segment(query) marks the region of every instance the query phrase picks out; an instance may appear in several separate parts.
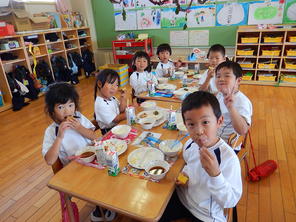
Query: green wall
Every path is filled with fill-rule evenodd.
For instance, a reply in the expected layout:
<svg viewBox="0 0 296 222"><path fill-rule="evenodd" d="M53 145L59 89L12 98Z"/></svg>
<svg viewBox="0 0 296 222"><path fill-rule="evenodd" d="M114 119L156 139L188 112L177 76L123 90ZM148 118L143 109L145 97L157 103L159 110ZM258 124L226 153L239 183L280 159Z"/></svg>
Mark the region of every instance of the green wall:
<svg viewBox="0 0 296 222"><path fill-rule="evenodd" d="M98 43L99 48L111 47L111 41L116 40L116 36L121 33L131 32L131 31L121 32L115 30L114 17L113 12L113 6L109 0L92 0L92 3L96 28ZM228 27L210 27L196 28L196 30L200 29L202 30L206 29L210 30L210 45L217 43L219 43L225 46L235 46L236 34L237 26L230 26ZM145 30L133 31L135 34L142 33L148 33L153 39L153 45L156 46L160 44L165 42L170 43L169 34L171 30L183 30L181 29L157 29L155 30ZM191 30L190 28L186 30Z"/></svg>

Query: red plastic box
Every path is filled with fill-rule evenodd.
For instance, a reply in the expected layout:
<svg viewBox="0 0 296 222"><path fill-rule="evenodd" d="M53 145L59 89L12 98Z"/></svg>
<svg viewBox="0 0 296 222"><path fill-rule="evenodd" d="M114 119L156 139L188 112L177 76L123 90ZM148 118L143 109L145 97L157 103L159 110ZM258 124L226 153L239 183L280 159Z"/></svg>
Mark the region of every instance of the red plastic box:
<svg viewBox="0 0 296 222"><path fill-rule="evenodd" d="M7 22L1 22L0 20L0 36L8 36L15 35L15 33L14 26L6 23Z"/></svg>

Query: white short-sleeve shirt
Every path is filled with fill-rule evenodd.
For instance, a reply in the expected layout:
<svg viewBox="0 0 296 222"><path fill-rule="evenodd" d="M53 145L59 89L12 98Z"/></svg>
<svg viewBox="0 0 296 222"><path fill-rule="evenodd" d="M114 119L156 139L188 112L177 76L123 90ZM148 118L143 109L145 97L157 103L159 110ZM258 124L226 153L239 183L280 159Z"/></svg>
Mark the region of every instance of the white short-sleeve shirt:
<svg viewBox="0 0 296 222"><path fill-rule="evenodd" d="M210 81L209 85L209 89L208 91L214 94L218 93L218 90L216 86L215 80L215 76L211 78ZM199 85L205 84L204 83L206 80L208 72L208 70L206 70L201 76L201 78L199 80Z"/></svg>
<svg viewBox="0 0 296 222"><path fill-rule="evenodd" d="M169 61L166 63L159 62L157 66L155 72L156 70L156 76L158 77L162 77L164 76L164 72L168 73L167 72L167 70L170 68L175 68L174 63L171 61Z"/></svg>
<svg viewBox="0 0 296 222"><path fill-rule="evenodd" d="M224 102L224 97L223 95L220 91L216 96L219 102L222 114L224 118L223 125L219 128L218 132L218 136L222 138L223 140L227 142L229 137L232 133L237 133L235 134L240 135L234 130L231 119L230 114ZM252 104L248 98L240 91L238 91L238 92L234 94L234 106L235 108L238 112L246 121L248 125L251 125L252 109ZM240 150L240 147L235 148Z"/></svg>
<svg viewBox="0 0 296 222"><path fill-rule="evenodd" d="M146 71L142 72L133 72L130 77L130 84L135 91L135 95L139 95L139 94L148 90L147 86L147 82L150 80L157 84L157 80L156 78L153 74Z"/></svg>
<svg viewBox="0 0 296 222"><path fill-rule="evenodd" d="M116 118L116 116L120 114L119 105L120 105L118 101L115 97L111 97L110 99L105 99L99 96L96 97L94 108L95 110L96 121L97 121L100 128L101 129L109 129L116 125L117 124L112 121Z"/></svg>
<svg viewBox="0 0 296 222"><path fill-rule="evenodd" d="M65 165L70 161L66 158L69 156L73 156L78 151L82 149L88 145L91 144L91 140L88 139L83 136L75 130L73 129L67 129L64 134L64 135L59 152L59 157L64 166ZM58 129L59 125L56 123L52 123L46 130L44 136L43 144L42 149L42 153L43 157L45 156L48 151L52 146L56 138L58 133ZM95 126L83 115L79 112L76 112L75 115L79 117L78 119L82 126L88 129L95 130Z"/></svg>

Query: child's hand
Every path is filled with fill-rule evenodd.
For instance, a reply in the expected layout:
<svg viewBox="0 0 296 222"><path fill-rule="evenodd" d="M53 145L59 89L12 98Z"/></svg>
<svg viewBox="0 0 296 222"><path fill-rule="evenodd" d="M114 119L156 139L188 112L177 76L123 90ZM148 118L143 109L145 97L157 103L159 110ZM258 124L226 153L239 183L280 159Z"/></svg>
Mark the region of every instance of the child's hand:
<svg viewBox="0 0 296 222"><path fill-rule="evenodd" d="M214 77L215 75L215 70L213 67L212 70L210 66L207 74L207 79L210 79Z"/></svg>
<svg viewBox="0 0 296 222"><path fill-rule="evenodd" d="M79 130L80 126L81 128L81 123L75 118L71 118L68 120L66 121L70 123L70 126L72 129Z"/></svg>
<svg viewBox="0 0 296 222"><path fill-rule="evenodd" d="M203 147L201 148L200 149L200 158L202 166L208 174L209 176L214 177L218 176L219 175L221 171L220 171L218 162L215 156L214 156L207 150L208 149Z"/></svg>
<svg viewBox="0 0 296 222"><path fill-rule="evenodd" d="M224 103L229 111L233 108L234 100L234 92L233 92L234 90L231 91L230 89L227 89L228 93L227 91L226 96L224 96Z"/></svg>
<svg viewBox="0 0 296 222"><path fill-rule="evenodd" d="M69 121L63 121L60 125L58 130L58 134L57 137L62 138L64 137L64 133L66 129L70 129L71 127L71 125Z"/></svg>
<svg viewBox="0 0 296 222"><path fill-rule="evenodd" d="M120 98L122 99L126 99L126 92L125 88L121 89L120 90L120 95L121 93Z"/></svg>

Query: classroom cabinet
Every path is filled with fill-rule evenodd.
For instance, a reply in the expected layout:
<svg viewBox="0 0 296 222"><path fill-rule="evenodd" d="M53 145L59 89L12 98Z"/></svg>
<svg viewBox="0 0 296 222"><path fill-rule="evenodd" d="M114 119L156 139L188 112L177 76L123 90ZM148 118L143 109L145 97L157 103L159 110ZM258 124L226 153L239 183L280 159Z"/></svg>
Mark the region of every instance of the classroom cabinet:
<svg viewBox="0 0 296 222"><path fill-rule="evenodd" d="M235 52L235 59L241 66L243 70L243 82L251 84L270 85L296 86L296 29L281 28L271 29L241 28L240 27L237 32Z"/></svg>
<svg viewBox="0 0 296 222"><path fill-rule="evenodd" d="M0 89L2 93L3 100L3 104L0 104L0 112L8 109L12 107L12 93L9 86L7 75L10 72L18 65L25 66L32 74L32 66L34 62L34 59L30 51L29 45L24 42L31 42L33 47L34 45L39 51L34 53L37 61L44 60L49 66L51 70L51 73L53 73L51 62L52 56L57 55L64 57L69 68L69 62L66 53L74 51L82 55L83 50L88 49L93 52L92 44L90 34L90 29L87 27L82 27L80 28L73 28L49 30L45 32L30 32L20 35L0 37L0 42L6 42L12 44L17 44L13 47L3 44L1 44L0 53ZM55 79L54 73L52 78ZM51 36L56 36L56 40L55 38ZM4 53L10 53L8 55Z"/></svg>

